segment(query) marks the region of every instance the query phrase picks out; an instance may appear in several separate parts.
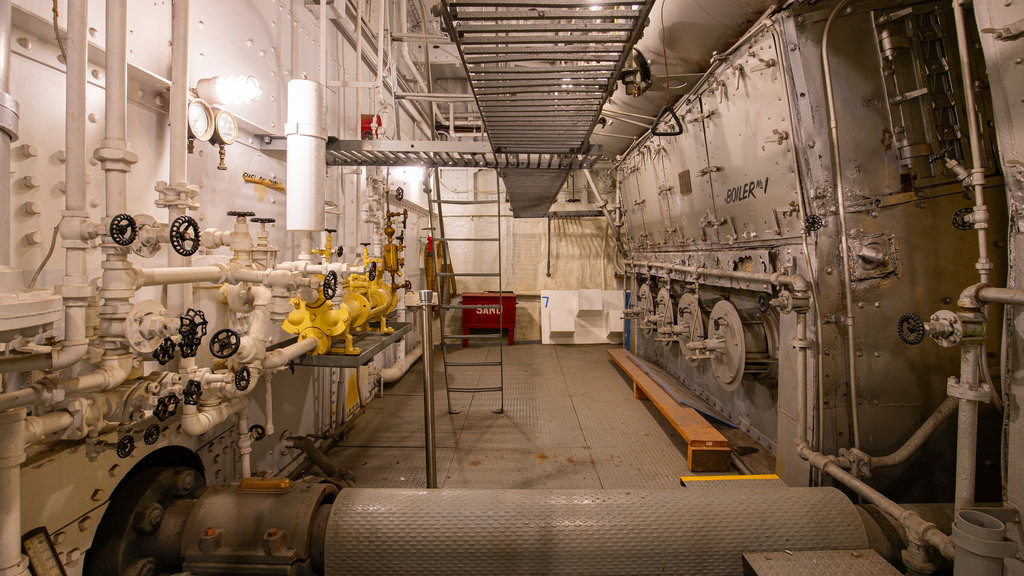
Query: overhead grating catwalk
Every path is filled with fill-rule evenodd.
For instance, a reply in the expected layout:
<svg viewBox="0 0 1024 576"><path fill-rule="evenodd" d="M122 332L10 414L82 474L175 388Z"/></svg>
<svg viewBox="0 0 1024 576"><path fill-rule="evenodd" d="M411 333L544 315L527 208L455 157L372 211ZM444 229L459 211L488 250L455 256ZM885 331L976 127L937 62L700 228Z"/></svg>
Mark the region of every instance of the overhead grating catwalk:
<svg viewBox="0 0 1024 576"><path fill-rule="evenodd" d="M465 65L494 153L574 155L588 153L588 139L632 49L644 29L654 0L442 0L443 19ZM542 170L503 170L513 212L518 217L544 217L567 175L566 169Z"/></svg>

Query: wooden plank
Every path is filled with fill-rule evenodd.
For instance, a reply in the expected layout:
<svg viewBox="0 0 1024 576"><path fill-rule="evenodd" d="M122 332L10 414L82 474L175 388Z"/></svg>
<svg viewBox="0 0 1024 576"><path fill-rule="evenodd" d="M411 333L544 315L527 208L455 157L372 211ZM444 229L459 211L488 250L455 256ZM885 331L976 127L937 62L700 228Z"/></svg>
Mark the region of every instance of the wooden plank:
<svg viewBox="0 0 1024 576"><path fill-rule="evenodd" d="M689 406L681 405L637 365L625 349L612 349L607 351L612 360L632 379L635 399L649 398L686 441L688 449L687 459L689 470L696 472L731 471L729 443L722 434L705 420L701 414Z"/></svg>

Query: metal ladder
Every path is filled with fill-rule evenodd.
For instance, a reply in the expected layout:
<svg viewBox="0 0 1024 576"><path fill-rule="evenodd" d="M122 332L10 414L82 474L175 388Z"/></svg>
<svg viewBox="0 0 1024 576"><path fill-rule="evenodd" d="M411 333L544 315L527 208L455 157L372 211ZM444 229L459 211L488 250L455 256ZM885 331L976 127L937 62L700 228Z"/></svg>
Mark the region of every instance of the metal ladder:
<svg viewBox="0 0 1024 576"><path fill-rule="evenodd" d="M436 254L439 245L443 247L443 258L435 258L434 262L438 288L442 354L445 386L449 413L454 414L460 412L452 408L451 393L466 393L499 392L499 407L493 412L504 413L504 381L503 358L504 339L502 331L503 319L503 298L501 234L501 213L500 174L495 170L496 191L493 200L454 200L441 198L440 166L434 170L433 196L429 198L430 204L429 216L431 231L440 233L433 240ZM442 206L446 204L453 205L479 205L494 204L497 230L494 237L445 237ZM449 258L451 244L471 244L478 242L493 242L497 244L497 272L447 272L444 260ZM451 304L447 299L447 283L460 276L493 278L497 280L497 294L499 303L495 305L479 305ZM446 332L446 320L447 310L498 309L498 327L494 333L474 334L458 334ZM447 344L451 340L498 341L498 361L452 361L448 359ZM451 369L473 368L492 367L497 370L497 385L472 387L468 386L453 386L450 381Z"/></svg>

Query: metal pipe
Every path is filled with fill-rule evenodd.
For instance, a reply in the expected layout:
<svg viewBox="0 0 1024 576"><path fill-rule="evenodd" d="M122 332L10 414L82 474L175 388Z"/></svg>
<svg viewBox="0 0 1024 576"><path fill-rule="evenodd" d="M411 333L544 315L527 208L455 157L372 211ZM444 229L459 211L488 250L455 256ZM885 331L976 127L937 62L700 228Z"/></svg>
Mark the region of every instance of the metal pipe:
<svg viewBox="0 0 1024 576"><path fill-rule="evenodd" d="M290 439L292 446L302 451L309 459L312 463L323 471L326 477L337 477L341 469L333 462L317 447L313 441L308 438L304 437L295 437Z"/></svg>
<svg viewBox="0 0 1024 576"><path fill-rule="evenodd" d="M26 411L22 406L5 412L0 413L0 575L9 576L28 574L28 563L21 553L22 520L21 513L21 465L25 458L24 431Z"/></svg>
<svg viewBox="0 0 1024 576"><path fill-rule="evenodd" d="M170 152L168 185L177 190L179 196L187 194L188 186L187 161L187 113L189 82L189 71L188 60L189 54L190 0L172 0L171 84L169 101L170 129ZM168 286L166 293L167 309L174 315L180 314L192 306L192 284ZM171 250L168 254L168 266L174 267L190 266L191 257L184 257ZM185 214L186 209L180 202L167 205L168 223ZM194 359L181 359L182 367L194 366Z"/></svg>
<svg viewBox="0 0 1024 576"><path fill-rule="evenodd" d="M921 447L924 443L952 413L957 406L957 398L947 397L932 414L899 449L888 455L879 457L870 457L870 467L889 467L903 463Z"/></svg>
<svg viewBox="0 0 1024 576"><path fill-rule="evenodd" d="M419 293L421 301L421 334L423 351L424 373L423 385L424 389L424 420L426 471L426 488L437 488L434 401L433 366L432 321L432 307L434 294L433 290L421 290Z"/></svg>
<svg viewBox="0 0 1024 576"><path fill-rule="evenodd" d="M847 356L850 392L850 407L853 442L853 447L860 450L860 435L858 411L858 391L856 371L856 349L853 311L852 280L845 206L845 193L843 185L842 169L836 109L828 53L828 41L832 23L840 10L848 4L849 0L841 0L833 8L825 24L821 45L823 72L828 106L832 149L832 169L837 198L841 240L841 256L843 261L844 293L846 312L844 321L846 326Z"/></svg>
<svg viewBox="0 0 1024 576"><path fill-rule="evenodd" d="M809 290L809 282L800 274L789 275L778 273L766 273L720 270L709 268L679 265L650 261L626 260L625 266L656 268L693 274L698 278L704 276L761 282L790 287L794 290L802 292Z"/></svg>
<svg viewBox="0 0 1024 576"><path fill-rule="evenodd" d="M985 286L978 289L975 293L975 298L983 302L1010 305L1024 305L1024 290L1009 288L1001 288Z"/></svg>
<svg viewBox="0 0 1024 576"><path fill-rule="evenodd" d="M970 183L974 190L975 204L972 215L972 221L977 232L979 251L979 256L976 266L982 283L988 283L992 264L988 257L986 231L988 223L988 213L984 197L985 170L975 98L975 87L972 79L969 52L971 47L968 41L963 11L965 2L961 0L953 0L952 6L956 31L962 81L965 100L972 160Z"/></svg>
<svg viewBox="0 0 1024 576"><path fill-rule="evenodd" d="M16 103L9 96L11 19L11 0L0 0L0 93L6 100L10 99L13 106L17 108ZM0 178L0 223L4 224L0 228L0 268L8 267L11 263L12 250L10 221L11 205L11 185L9 177ZM4 174L10 174L10 145L13 137L6 130L0 130L0 166L4 170Z"/></svg>

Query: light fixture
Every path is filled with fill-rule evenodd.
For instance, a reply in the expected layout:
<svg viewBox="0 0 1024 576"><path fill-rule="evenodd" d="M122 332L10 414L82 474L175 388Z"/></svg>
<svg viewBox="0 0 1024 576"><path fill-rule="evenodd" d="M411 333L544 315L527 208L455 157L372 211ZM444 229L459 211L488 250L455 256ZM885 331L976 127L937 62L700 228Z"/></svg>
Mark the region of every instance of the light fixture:
<svg viewBox="0 0 1024 576"><path fill-rule="evenodd" d="M217 110L215 113L214 132L210 140L211 143L219 146L220 163L216 168L220 170L226 170L225 158L226 152L225 147L235 142L238 136L238 126L235 117L229 112L225 110Z"/></svg>
<svg viewBox="0 0 1024 576"><path fill-rule="evenodd" d="M199 97L211 102L226 105L246 104L254 102L262 95L261 83L254 77L249 75L232 75L228 76L217 76L200 80L196 86L196 92Z"/></svg>
<svg viewBox="0 0 1024 576"><path fill-rule="evenodd" d="M201 99L196 98L189 102L187 109L187 122L189 134L188 149L190 154L193 150L193 145L195 140L204 141L208 141L213 135L215 131L214 118L214 112L208 103Z"/></svg>

